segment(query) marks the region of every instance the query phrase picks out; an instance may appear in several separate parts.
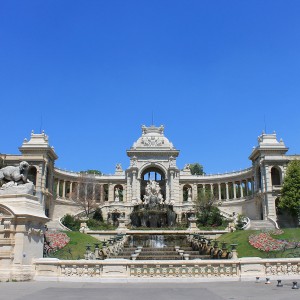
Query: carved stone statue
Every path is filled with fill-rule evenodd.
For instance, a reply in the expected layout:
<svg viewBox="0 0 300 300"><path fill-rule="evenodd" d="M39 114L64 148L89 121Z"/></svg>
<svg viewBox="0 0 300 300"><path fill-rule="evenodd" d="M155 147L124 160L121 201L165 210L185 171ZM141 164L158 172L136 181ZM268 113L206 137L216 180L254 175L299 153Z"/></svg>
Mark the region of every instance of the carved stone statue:
<svg viewBox="0 0 300 300"><path fill-rule="evenodd" d="M192 201L192 189L190 188L188 188L188 195L187 200L188 202Z"/></svg>
<svg viewBox="0 0 300 300"><path fill-rule="evenodd" d="M123 171L122 168L121 164L119 163L117 164L116 165L116 170L114 171L119 172Z"/></svg>
<svg viewBox="0 0 300 300"><path fill-rule="evenodd" d="M1 169L0 170L0 180L11 181L16 182L17 184L29 182L27 178L28 173L29 165L26 161L22 161L19 165L20 166L8 166Z"/></svg>
<svg viewBox="0 0 300 300"><path fill-rule="evenodd" d="M190 171L190 164L185 164L184 169L183 167L183 171Z"/></svg>
<svg viewBox="0 0 300 300"><path fill-rule="evenodd" d="M154 207L158 204L163 204L164 199L160 191L161 189L158 182L157 182L153 180L149 180L145 189L146 194L144 196L144 202L145 204L149 204L150 207Z"/></svg>
<svg viewBox="0 0 300 300"><path fill-rule="evenodd" d="M0 191L0 195L13 194L33 194L34 190L34 186L32 182L31 182L27 179L29 167L29 165L26 161L22 161L19 165L20 166L8 166L1 169L0 170L0 181L4 181L5 183L1 186Z"/></svg>
<svg viewBox="0 0 300 300"><path fill-rule="evenodd" d="M115 190L115 202L119 202L119 194L120 190L121 189L117 188Z"/></svg>

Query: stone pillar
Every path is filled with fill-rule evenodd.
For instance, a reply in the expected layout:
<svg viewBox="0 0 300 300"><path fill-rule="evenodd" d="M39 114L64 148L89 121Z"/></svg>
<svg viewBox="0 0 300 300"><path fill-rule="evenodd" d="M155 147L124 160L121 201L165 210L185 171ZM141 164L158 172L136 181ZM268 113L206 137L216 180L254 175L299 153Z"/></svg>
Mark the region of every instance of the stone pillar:
<svg viewBox="0 0 300 300"><path fill-rule="evenodd" d="M84 191L85 195L84 196L86 201L87 197L87 187L88 183L85 183L84 186Z"/></svg>
<svg viewBox="0 0 300 300"><path fill-rule="evenodd" d="M228 182L225 183L226 187L226 200L229 200L229 193Z"/></svg>
<svg viewBox="0 0 300 300"><path fill-rule="evenodd" d="M66 182L64 179L63 184L63 191L62 198L64 198L65 200L66 196Z"/></svg>
<svg viewBox="0 0 300 300"><path fill-rule="evenodd" d="M221 185L222 184L218 183L218 194L219 198L218 196L219 200L221 200Z"/></svg>
<svg viewBox="0 0 300 300"><path fill-rule="evenodd" d="M45 228L44 225L49 220L45 215L42 204L40 202L38 197L26 194L12 194L10 195L0 195L1 210L2 214L4 211L8 218L4 218L2 228L0 233L1 239L0 243L1 245L0 276L2 281L23 281L32 280L34 275L34 267L31 260L43 257L43 245Z"/></svg>
<svg viewBox="0 0 300 300"><path fill-rule="evenodd" d="M59 198L60 185L60 181L58 178L57 181L56 194L57 198Z"/></svg>
<svg viewBox="0 0 300 300"><path fill-rule="evenodd" d="M136 170L132 171L132 199L133 201L137 201L136 190L136 171L134 171Z"/></svg>
<svg viewBox="0 0 300 300"><path fill-rule="evenodd" d="M165 184L165 197L164 197L167 202L170 200L171 200L171 193L170 182L166 177Z"/></svg>
<svg viewBox="0 0 300 300"><path fill-rule="evenodd" d="M114 187L112 183L109 183L108 188L108 201L114 201Z"/></svg>
<svg viewBox="0 0 300 300"><path fill-rule="evenodd" d="M92 197L94 201L95 199L95 183L93 183L93 194Z"/></svg>
<svg viewBox="0 0 300 300"><path fill-rule="evenodd" d="M240 184L240 193L242 199L244 195L243 194L243 181L241 181Z"/></svg>
<svg viewBox="0 0 300 300"><path fill-rule="evenodd" d="M234 193L233 198L236 199L236 185L234 181L233 183L233 195Z"/></svg>
<svg viewBox="0 0 300 300"><path fill-rule="evenodd" d="M70 188L69 199L72 199L73 197L73 182L70 182Z"/></svg>
<svg viewBox="0 0 300 300"><path fill-rule="evenodd" d="M78 201L79 197L79 192L80 190L79 183L78 181L76 187L77 185L77 197L76 195Z"/></svg>
<svg viewBox="0 0 300 300"><path fill-rule="evenodd" d="M211 195L215 196L214 195L213 184L210 184L210 187Z"/></svg>
<svg viewBox="0 0 300 300"><path fill-rule="evenodd" d="M198 196L197 191L197 185L195 182L192 187L192 197L193 201L196 201Z"/></svg>

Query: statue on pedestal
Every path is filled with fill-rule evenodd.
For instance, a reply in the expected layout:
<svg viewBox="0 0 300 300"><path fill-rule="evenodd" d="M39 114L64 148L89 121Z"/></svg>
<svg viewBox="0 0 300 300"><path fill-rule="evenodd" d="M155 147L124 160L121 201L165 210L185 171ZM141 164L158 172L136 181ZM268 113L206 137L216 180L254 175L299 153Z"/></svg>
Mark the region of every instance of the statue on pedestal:
<svg viewBox="0 0 300 300"><path fill-rule="evenodd" d="M0 181L4 182L0 189L0 195L13 194L32 194L33 196L34 187L33 183L27 179L29 167L29 165L26 161L22 161L19 165L20 166L7 166L1 169L0 170Z"/></svg>

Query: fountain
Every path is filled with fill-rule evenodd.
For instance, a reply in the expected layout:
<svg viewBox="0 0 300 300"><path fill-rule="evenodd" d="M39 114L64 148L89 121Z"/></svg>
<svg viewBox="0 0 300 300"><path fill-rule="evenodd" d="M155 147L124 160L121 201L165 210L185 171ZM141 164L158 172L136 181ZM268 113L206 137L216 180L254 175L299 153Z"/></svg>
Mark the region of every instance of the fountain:
<svg viewBox="0 0 300 300"><path fill-rule="evenodd" d="M176 214L173 210L173 205L172 201L168 201L164 200L161 193L161 189L158 182L153 180L149 180L145 189L146 194L144 195L143 200L140 200L135 206L131 215L131 222L132 226L137 227L148 227L155 228L166 227L170 227L175 225L176 218Z"/></svg>

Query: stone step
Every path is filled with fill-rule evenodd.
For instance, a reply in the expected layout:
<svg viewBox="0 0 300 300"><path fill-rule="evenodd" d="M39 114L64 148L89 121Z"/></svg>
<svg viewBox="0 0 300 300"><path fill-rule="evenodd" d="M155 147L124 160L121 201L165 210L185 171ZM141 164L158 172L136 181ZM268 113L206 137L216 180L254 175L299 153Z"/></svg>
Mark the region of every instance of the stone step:
<svg viewBox="0 0 300 300"><path fill-rule="evenodd" d="M275 228L274 224L268 220L250 220L250 230L274 230Z"/></svg>
<svg viewBox="0 0 300 300"><path fill-rule="evenodd" d="M48 229L55 230L64 230L61 226L58 220L50 220L50 221L46 223Z"/></svg>

